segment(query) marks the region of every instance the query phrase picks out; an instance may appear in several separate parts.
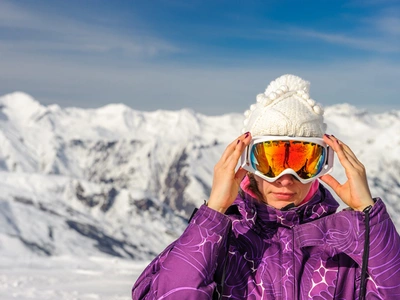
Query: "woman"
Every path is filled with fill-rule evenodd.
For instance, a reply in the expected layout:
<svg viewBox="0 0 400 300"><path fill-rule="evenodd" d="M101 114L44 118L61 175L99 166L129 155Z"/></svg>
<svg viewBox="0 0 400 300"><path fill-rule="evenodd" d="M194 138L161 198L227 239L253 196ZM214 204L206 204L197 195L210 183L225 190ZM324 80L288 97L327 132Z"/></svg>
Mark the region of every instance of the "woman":
<svg viewBox="0 0 400 300"><path fill-rule="evenodd" d="M284 75L270 83L265 92L257 96L257 101L246 113L244 133L228 146L214 169L213 183L210 198L193 216L187 228L180 238L165 249L146 269L133 286L132 299L400 299L400 239L381 199L371 197L364 168L349 147L334 136L325 134L326 125L323 121L323 110L309 96L309 83L294 75ZM332 167L334 151L337 155L348 180L342 184L328 174ZM349 208L340 212L336 212L339 205L319 180L330 186ZM241 167L236 170L239 159Z"/></svg>

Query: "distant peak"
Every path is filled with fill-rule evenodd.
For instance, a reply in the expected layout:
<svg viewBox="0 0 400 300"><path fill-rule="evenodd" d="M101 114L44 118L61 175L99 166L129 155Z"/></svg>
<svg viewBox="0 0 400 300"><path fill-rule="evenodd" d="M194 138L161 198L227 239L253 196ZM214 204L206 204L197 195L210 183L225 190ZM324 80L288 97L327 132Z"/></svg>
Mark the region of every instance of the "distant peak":
<svg viewBox="0 0 400 300"><path fill-rule="evenodd" d="M116 112L122 112L128 110L132 110L130 107L122 103L111 103L113 104L108 104L104 106L98 108L97 110L101 112L104 111L111 112L109 111Z"/></svg>
<svg viewBox="0 0 400 300"><path fill-rule="evenodd" d="M42 105L30 95L26 93L17 91L19 92L14 92L1 97L0 98L0 105L4 106L5 108L15 112L14 115L18 115L21 118L28 118L35 114L39 113L47 109Z"/></svg>
<svg viewBox="0 0 400 300"><path fill-rule="evenodd" d="M26 93L18 91L11 93L4 96L0 97L0 103L1 103L7 106L24 105L30 105L41 106L39 102L32 97L32 96Z"/></svg>

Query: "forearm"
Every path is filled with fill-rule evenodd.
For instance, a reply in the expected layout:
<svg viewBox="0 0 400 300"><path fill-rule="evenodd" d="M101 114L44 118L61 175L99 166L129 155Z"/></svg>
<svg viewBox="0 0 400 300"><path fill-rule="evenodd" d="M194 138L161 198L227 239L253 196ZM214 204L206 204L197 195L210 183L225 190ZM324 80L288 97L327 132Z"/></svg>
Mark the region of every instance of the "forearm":
<svg viewBox="0 0 400 300"><path fill-rule="evenodd" d="M388 299L396 295L400 297L400 283L397 278L400 278L400 238L393 223L388 214L385 205L379 198L370 211L370 218L369 225L370 229L369 240L369 255L367 272L373 283L369 281L368 284L370 292L375 293ZM362 265L365 241L365 232L366 228L365 219L365 214L360 212L344 212L344 215L350 215L349 220L353 224L346 238L341 241L338 239L332 242L336 249L345 253L353 259L360 267Z"/></svg>
<svg viewBox="0 0 400 300"><path fill-rule="evenodd" d="M380 295L387 299L397 298L400 294L400 283L398 279L400 276L400 237L395 227L386 210L385 206L380 199L376 208L372 208L370 214L371 214L369 224L370 228L369 239L369 246L368 273L369 277L373 280L374 284L369 286ZM365 233L366 226L365 221L360 231ZM365 241L364 236L359 236L360 244ZM365 246L362 252L361 257L364 253ZM359 250L357 246L357 255Z"/></svg>
<svg viewBox="0 0 400 300"><path fill-rule="evenodd" d="M369 254L367 274L370 278L367 283L367 293L377 294L383 299L396 299L400 294L400 263L400 238L386 210L386 208L382 200L378 199L370 211L370 229ZM307 223L295 228L295 232L298 242L298 247L320 246L325 248L331 252L331 255L341 254L345 254L360 266L360 274L363 261L363 257L365 242L365 213L357 211L343 211L325 217L313 222Z"/></svg>
<svg viewBox="0 0 400 300"><path fill-rule="evenodd" d="M226 241L231 223L228 217L217 212L203 205L192 219L188 227L179 239L170 247L152 262L151 264L139 278L133 288L132 299L156 299L160 298L167 299L210 299L215 286L213 277L217 267L219 259L225 255L226 251Z"/></svg>

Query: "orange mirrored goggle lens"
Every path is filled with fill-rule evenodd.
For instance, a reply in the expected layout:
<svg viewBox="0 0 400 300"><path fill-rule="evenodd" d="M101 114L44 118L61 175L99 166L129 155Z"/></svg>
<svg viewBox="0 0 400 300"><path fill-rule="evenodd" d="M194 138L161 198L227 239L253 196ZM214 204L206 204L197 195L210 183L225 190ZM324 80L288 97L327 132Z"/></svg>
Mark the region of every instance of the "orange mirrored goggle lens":
<svg viewBox="0 0 400 300"><path fill-rule="evenodd" d="M323 168L327 156L325 147L315 143L303 141L266 141L255 144L251 149L250 156L250 162L253 168L267 177L273 178L279 176L280 173L289 168L295 171L300 178L307 179L317 176Z"/></svg>

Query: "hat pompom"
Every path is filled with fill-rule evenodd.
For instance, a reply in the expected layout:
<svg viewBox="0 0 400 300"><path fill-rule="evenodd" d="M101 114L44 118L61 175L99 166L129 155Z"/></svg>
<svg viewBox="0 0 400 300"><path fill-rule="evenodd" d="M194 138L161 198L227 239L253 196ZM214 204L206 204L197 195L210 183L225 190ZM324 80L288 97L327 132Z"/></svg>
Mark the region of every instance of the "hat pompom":
<svg viewBox="0 0 400 300"><path fill-rule="evenodd" d="M309 91L310 83L294 75L287 74L280 77L271 82L263 94L257 95L257 103L250 106L250 110L245 113L246 118L244 122L243 132L250 131L253 136L260 135L271 135L315 137L322 137L326 129L326 125L323 121L323 111L322 107L310 98Z"/></svg>
<svg viewBox="0 0 400 300"><path fill-rule="evenodd" d="M287 90L284 92L291 91L296 91L301 90L307 93L309 93L309 89L310 83L297 76L289 74L288 74L281 76L273 81L269 84L264 93L268 96L271 92L275 92L276 90L280 89L282 90L281 86L286 86Z"/></svg>

